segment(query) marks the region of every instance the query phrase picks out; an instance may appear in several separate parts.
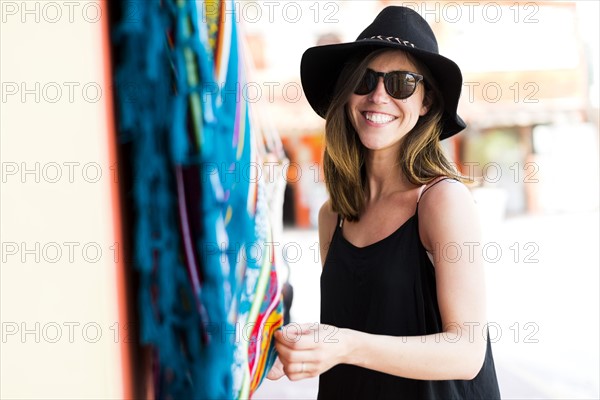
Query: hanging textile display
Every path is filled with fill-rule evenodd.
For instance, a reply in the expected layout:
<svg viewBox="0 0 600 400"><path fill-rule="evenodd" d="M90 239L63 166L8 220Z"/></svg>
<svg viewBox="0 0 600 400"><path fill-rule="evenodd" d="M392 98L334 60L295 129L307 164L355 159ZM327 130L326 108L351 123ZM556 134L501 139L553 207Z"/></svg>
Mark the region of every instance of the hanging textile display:
<svg viewBox="0 0 600 400"><path fill-rule="evenodd" d="M153 348L154 398L250 398L270 368L276 357L272 333L282 325L282 302L277 280L273 233L272 208L282 206L273 199L271 184L261 167L266 157L264 130L258 127L250 106L241 93L246 83L246 70L239 30L232 15L233 1L148 0L118 3L118 18L110 30L115 55L114 78L119 139L129 150L132 184L127 196L131 196L133 219L133 263L139 275L138 304L141 342ZM251 176L248 172L258 168L259 173Z"/></svg>

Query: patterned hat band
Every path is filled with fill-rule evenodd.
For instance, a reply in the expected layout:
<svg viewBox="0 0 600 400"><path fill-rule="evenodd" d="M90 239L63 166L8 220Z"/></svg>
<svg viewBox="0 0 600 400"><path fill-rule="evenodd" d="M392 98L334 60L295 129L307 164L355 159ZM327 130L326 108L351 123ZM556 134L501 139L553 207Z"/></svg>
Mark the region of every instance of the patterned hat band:
<svg viewBox="0 0 600 400"><path fill-rule="evenodd" d="M373 36L361 39L362 40L371 40L375 39L385 41L396 43L406 46L409 46L415 48L414 44L410 42L396 37L390 36L376 35L378 36Z"/></svg>

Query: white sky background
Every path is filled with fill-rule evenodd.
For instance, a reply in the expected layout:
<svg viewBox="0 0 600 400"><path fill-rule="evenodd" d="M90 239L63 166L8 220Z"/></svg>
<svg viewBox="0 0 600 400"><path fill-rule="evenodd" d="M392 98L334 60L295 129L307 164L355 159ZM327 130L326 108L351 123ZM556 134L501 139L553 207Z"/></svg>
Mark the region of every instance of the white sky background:
<svg viewBox="0 0 600 400"><path fill-rule="evenodd" d="M600 39L600 2L596 1L578 1L577 6L578 28L590 52L591 63L592 85L590 89L590 99L593 107L598 108L600 104L599 98L600 92L600 87L599 83L600 79L599 73L600 67L599 61Z"/></svg>

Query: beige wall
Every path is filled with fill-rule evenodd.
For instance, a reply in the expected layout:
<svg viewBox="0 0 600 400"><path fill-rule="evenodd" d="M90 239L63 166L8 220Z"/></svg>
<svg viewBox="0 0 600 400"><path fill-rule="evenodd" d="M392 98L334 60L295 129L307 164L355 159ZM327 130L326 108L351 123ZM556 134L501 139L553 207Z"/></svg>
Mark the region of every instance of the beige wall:
<svg viewBox="0 0 600 400"><path fill-rule="evenodd" d="M112 172L109 161L107 102L110 98L109 86L104 81L104 65L102 47L102 29L107 17L98 2L2 1L1 52L1 204L1 229L2 257L0 294L2 328L0 398L119 398L123 396L120 348L123 337L116 337L119 324L117 304L116 266L111 248L115 241L111 197ZM33 172L23 174L24 168Z"/></svg>

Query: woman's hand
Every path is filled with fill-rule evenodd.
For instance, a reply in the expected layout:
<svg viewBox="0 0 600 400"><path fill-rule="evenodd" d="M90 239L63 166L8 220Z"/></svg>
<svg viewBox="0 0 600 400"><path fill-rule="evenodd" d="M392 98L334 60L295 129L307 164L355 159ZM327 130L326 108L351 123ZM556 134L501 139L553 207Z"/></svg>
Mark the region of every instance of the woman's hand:
<svg viewBox="0 0 600 400"><path fill-rule="evenodd" d="M350 350L349 341L351 331L328 325L315 323L301 325L292 323L275 332L276 348L279 355L279 359L283 366L283 371L288 378L293 381L317 376L336 365L344 362Z"/></svg>
<svg viewBox="0 0 600 400"><path fill-rule="evenodd" d="M281 378L281 377L285 375L282 362L280 361L279 357L277 357L271 369L268 373L267 375L267 379L272 380L277 380Z"/></svg>

